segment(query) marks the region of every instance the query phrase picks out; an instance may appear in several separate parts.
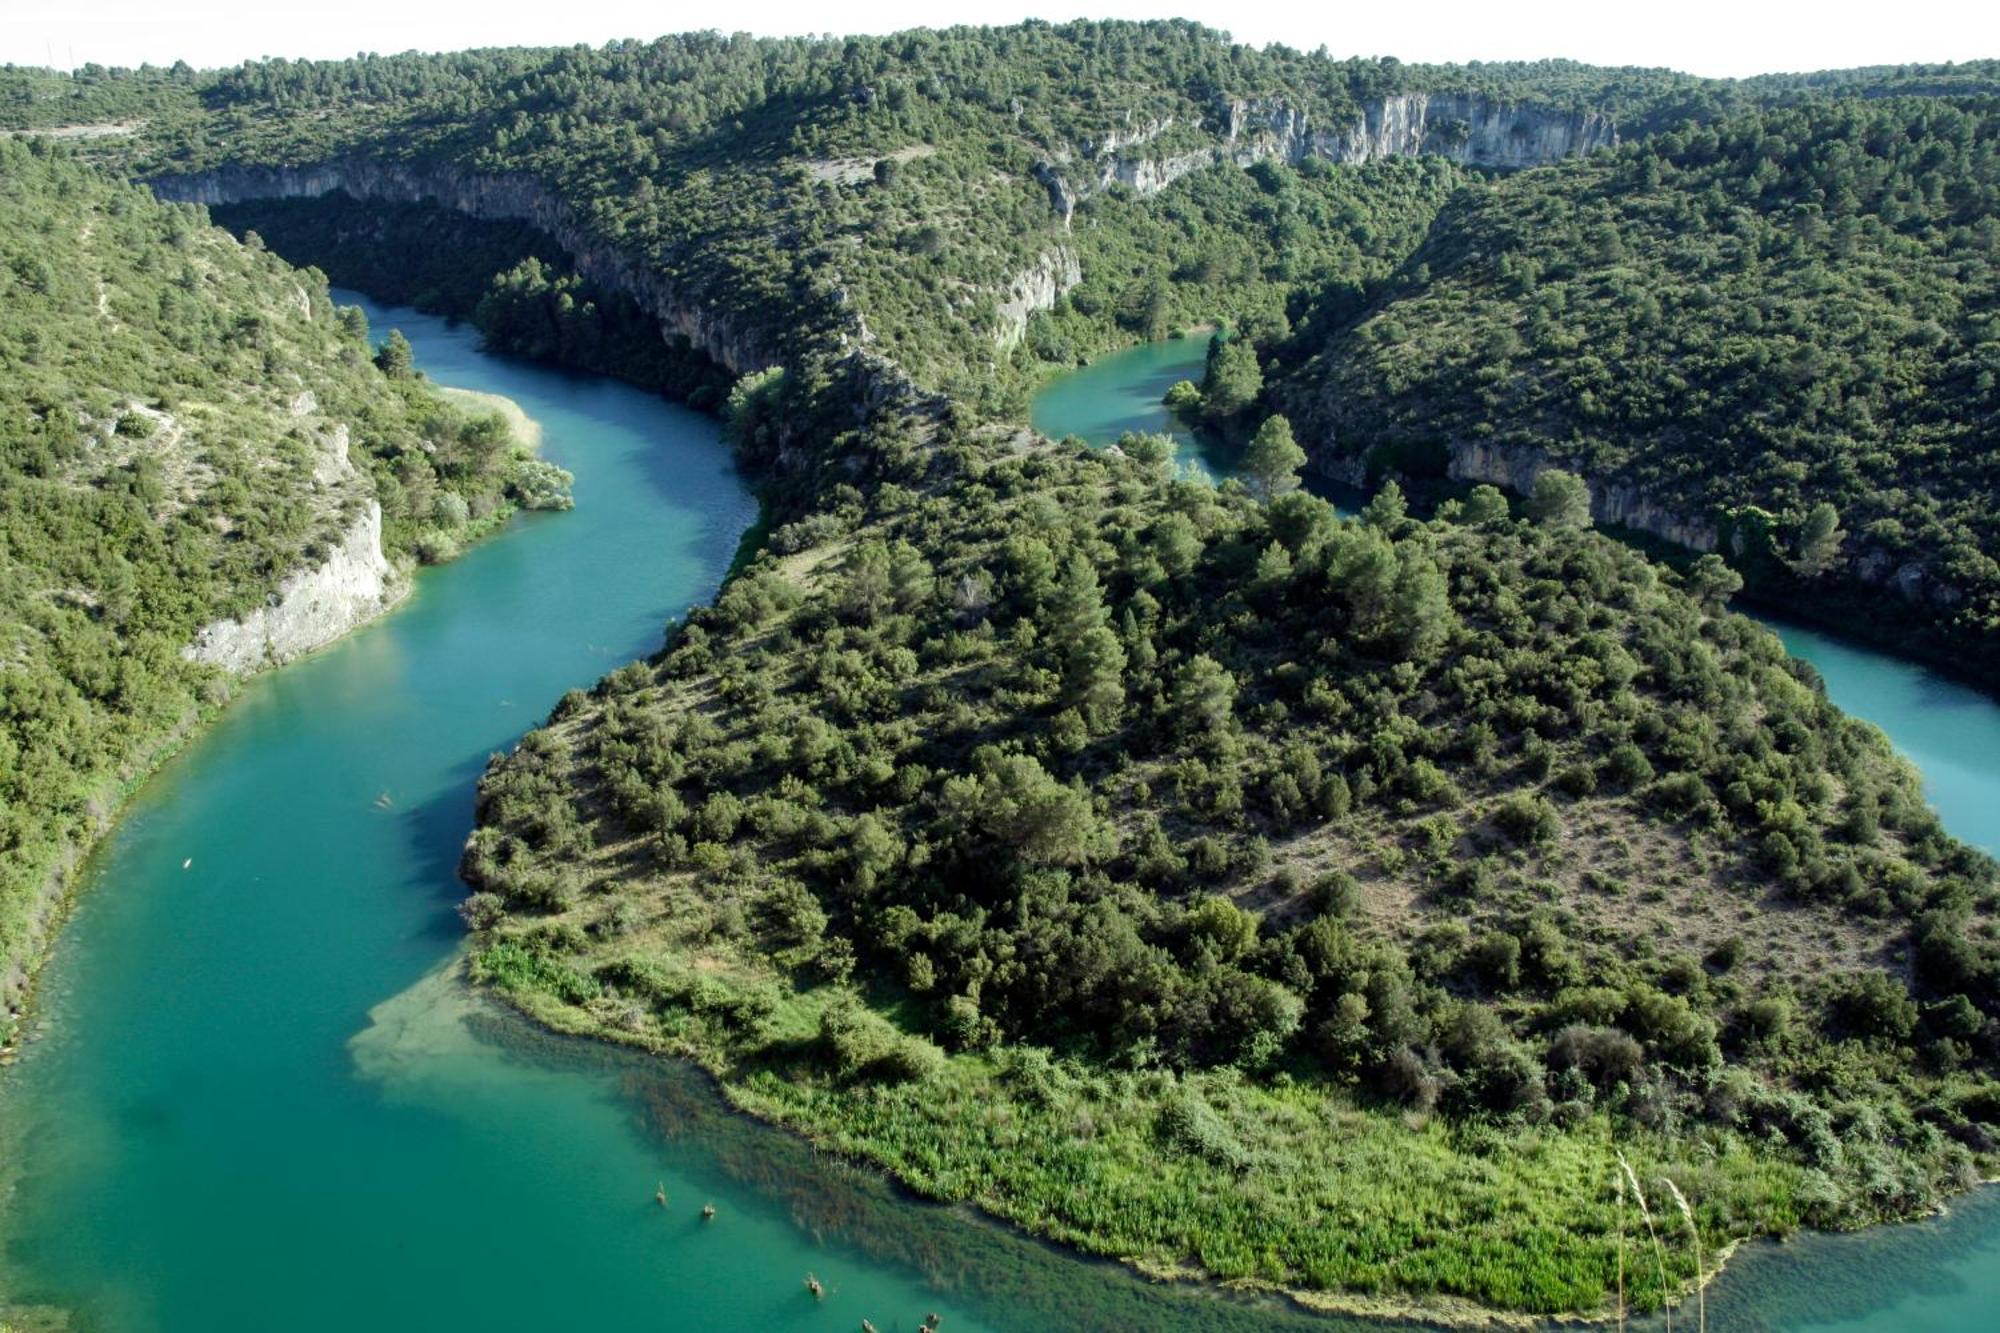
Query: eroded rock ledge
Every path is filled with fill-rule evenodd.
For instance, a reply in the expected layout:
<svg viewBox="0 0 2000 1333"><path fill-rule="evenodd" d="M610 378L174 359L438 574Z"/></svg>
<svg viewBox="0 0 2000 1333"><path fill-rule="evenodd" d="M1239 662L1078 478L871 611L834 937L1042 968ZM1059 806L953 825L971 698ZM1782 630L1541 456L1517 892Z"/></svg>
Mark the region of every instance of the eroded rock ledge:
<svg viewBox="0 0 2000 1333"><path fill-rule="evenodd" d="M1008 285L998 308L997 340L1003 348L1019 342L1025 335L1029 317L1036 312L1052 309L1059 298L1081 283L1082 274L1079 257L1068 246L1058 246L1041 255L1036 263L1015 276Z"/></svg>
<svg viewBox="0 0 2000 1333"><path fill-rule="evenodd" d="M1588 474L1569 462L1532 446L1460 441L1450 444L1446 475L1453 480L1492 484L1525 496L1530 493L1540 472L1555 466L1582 476L1589 490L1593 522L1643 533L1696 553L1722 552L1727 557L1723 518L1668 506L1636 484ZM1917 561L1900 561L1880 549L1852 549L1847 571L1858 584L1888 591L1906 603L1953 607L1965 602L1965 591ZM1308 448L1310 470L1343 485L1365 490L1369 479L1365 458L1322 445Z"/></svg>
<svg viewBox="0 0 2000 1333"><path fill-rule="evenodd" d="M1701 553L1716 551L1721 536L1716 522L1684 514L1664 506L1631 483L1615 482L1582 474L1590 490L1592 519L1599 524L1622 526ZM1532 491L1537 476L1547 468L1565 466L1539 449L1459 441L1451 446L1448 476L1455 480L1490 483L1525 495Z"/></svg>
<svg viewBox="0 0 2000 1333"><path fill-rule="evenodd" d="M230 165L189 174L157 177L146 182L158 197L172 201L217 205L274 199L309 199L340 191L358 200L403 203L433 203L477 219L527 222L549 235L569 253L579 273L600 285L629 294L658 319L664 332L678 334L717 363L737 374L763 369L779 360L774 351L705 301L690 297L664 278L588 234L566 202L528 176L463 173L445 168L344 159L297 166Z"/></svg>
<svg viewBox="0 0 2000 1333"><path fill-rule="evenodd" d="M679 337L728 371L742 375L781 363L781 351L762 331L744 327L727 309L655 271L642 260L594 236L559 194L529 175L468 173L446 166L390 163L350 157L299 165L227 165L196 172L155 177L144 181L161 200L216 205L274 199L314 199L337 191L366 202L431 203L477 219L525 222L544 232L566 252L578 273L603 287L630 296L656 319L664 337ZM850 312L847 327L830 330L855 374L858 400L866 410L897 400L920 412L941 412L944 400L917 388L900 366L866 347L869 338L858 312Z"/></svg>
<svg viewBox="0 0 2000 1333"><path fill-rule="evenodd" d="M1507 169L1535 166L1618 144L1616 124L1600 113L1496 101L1476 94L1412 92L1369 102L1351 122L1321 125L1283 99L1235 99L1219 103L1211 117L1215 145L1163 156L1137 153L1172 126L1171 118L1113 134L1041 163L1034 170L1066 225L1079 202L1114 185L1123 185L1143 196L1158 192L1189 172L1228 161L1243 167L1267 158L1295 164L1313 157L1337 163L1359 163L1392 156L1437 155L1468 166Z"/></svg>
<svg viewBox="0 0 2000 1333"><path fill-rule="evenodd" d="M407 588L381 550L382 512L378 502L369 501L360 515L345 529L339 542L322 562L289 573L264 604L240 618L214 621L202 627L183 652L185 658L243 675L290 662L327 644L373 618L395 602Z"/></svg>

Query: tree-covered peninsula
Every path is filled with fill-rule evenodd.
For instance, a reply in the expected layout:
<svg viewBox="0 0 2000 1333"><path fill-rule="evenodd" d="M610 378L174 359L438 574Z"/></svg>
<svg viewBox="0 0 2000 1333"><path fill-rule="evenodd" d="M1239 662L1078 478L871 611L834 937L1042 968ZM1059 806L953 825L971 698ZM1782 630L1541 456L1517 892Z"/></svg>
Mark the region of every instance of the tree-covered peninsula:
<svg viewBox="0 0 2000 1333"><path fill-rule="evenodd" d="M367 527L366 556L439 559L521 503L562 503L560 471L525 457L499 417L458 407L410 369L407 346L394 334L378 356L358 310L335 308L323 279L209 224L199 208L158 203L148 191L112 180L44 141L0 139L0 611L6 664L0 671L0 1005L11 1011L61 908L71 869L133 785L228 693L226 673L186 652L202 627L258 611L289 574L314 568ZM380 553L364 516L380 505Z"/></svg>
<svg viewBox="0 0 2000 1333"><path fill-rule="evenodd" d="M617 671L489 772L466 861L477 974L553 1024L702 1060L741 1104L890 1169L917 1187L1154 1270L1361 1297L1552 1312L1608 1308L1616 1263L1615 1148L1681 1184L1712 1245L1729 1236L1901 1216L1974 1179L1992 1149L1993 867L1940 832L1911 774L1870 727L1842 718L1770 634L1556 510L1531 524L1490 489L1421 523L1386 489L1356 521L1295 490L1269 500L1163 478L1156 446L1133 439L1125 459L969 435L917 440L881 425L845 442L854 489L791 527L654 661Z"/></svg>

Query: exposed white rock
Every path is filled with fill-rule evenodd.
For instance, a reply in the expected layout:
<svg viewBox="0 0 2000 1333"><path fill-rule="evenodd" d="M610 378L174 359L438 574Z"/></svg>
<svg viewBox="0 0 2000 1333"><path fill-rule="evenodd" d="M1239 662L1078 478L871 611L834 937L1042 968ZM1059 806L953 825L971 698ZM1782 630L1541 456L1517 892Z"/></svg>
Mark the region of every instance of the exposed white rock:
<svg viewBox="0 0 2000 1333"><path fill-rule="evenodd" d="M371 501L322 563L287 576L265 604L240 619L215 621L202 628L182 656L241 675L289 662L327 644L383 611L400 596L406 584L397 579L381 548L382 511L379 504Z"/></svg>
<svg viewBox="0 0 2000 1333"><path fill-rule="evenodd" d="M346 423L340 423L318 440L318 453L314 463L315 481L324 486L336 486L352 478L356 474L349 454L350 432Z"/></svg>
<svg viewBox="0 0 2000 1333"><path fill-rule="evenodd" d="M1212 119L1219 144L1161 158L1134 153L1174 124L1171 118L1085 142L1077 154L1058 153L1034 169L1066 227L1080 200L1118 183L1149 196L1195 170L1226 161L1245 166L1268 158L1295 164L1312 156L1339 163L1359 163L1390 156L1437 155L1469 166L1515 168L1544 164L1618 143L1615 124L1600 114L1501 102L1463 93L1406 93L1369 103L1351 122L1315 126L1308 115L1281 99L1237 99L1219 103Z"/></svg>
<svg viewBox="0 0 2000 1333"><path fill-rule="evenodd" d="M1012 279L998 308L999 325L996 335L1002 347L1016 344L1024 337L1029 317L1035 312L1052 308L1058 299L1082 281L1080 263L1076 253L1064 245L1042 254L1035 264Z"/></svg>

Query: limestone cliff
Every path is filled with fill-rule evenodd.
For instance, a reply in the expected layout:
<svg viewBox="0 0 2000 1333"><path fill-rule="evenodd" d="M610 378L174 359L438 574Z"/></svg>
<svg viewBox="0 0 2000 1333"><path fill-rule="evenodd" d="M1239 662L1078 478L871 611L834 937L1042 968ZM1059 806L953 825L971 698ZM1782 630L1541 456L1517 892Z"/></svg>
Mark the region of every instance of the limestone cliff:
<svg viewBox="0 0 2000 1333"><path fill-rule="evenodd" d="M1142 150L1175 122L1170 118L1130 131L1115 132L1039 162L1034 170L1066 226L1080 200L1119 183L1143 196L1158 192L1189 172L1227 161L1246 166L1267 158L1295 164L1313 157L1339 163L1359 163L1391 156L1438 155L1471 167L1510 169L1540 165L1618 143L1616 126L1602 114L1496 101L1468 93L1404 93L1370 102L1350 121L1321 125L1283 99L1235 99L1219 102L1207 126L1217 142L1175 154L1151 154Z"/></svg>
<svg viewBox="0 0 2000 1333"><path fill-rule="evenodd" d="M382 513L379 503L370 500L323 561L289 574L264 604L238 619L219 620L202 627L182 656L241 675L287 663L333 641L388 608L406 589L381 549Z"/></svg>
<svg viewBox="0 0 2000 1333"><path fill-rule="evenodd" d="M1631 484L1587 476L1594 522L1643 532L1691 550L1707 553L1718 549L1719 531L1715 522L1673 511ZM1459 441L1451 446L1448 475L1456 480L1490 483L1526 495L1544 469L1565 465L1539 449Z"/></svg>
<svg viewBox="0 0 2000 1333"><path fill-rule="evenodd" d="M782 356L762 331L750 329L711 299L681 286L637 256L597 239L557 192L529 175L468 173L441 164L415 165L348 158L301 165L228 165L188 174L159 176L146 182L160 199L214 205L270 199L313 199L338 191L360 200L435 204L473 218L526 222L548 235L567 252L577 272L603 287L629 295L658 321L664 337L678 336L729 371L740 375L778 364ZM849 308L846 327L834 331L847 348L860 401L871 409L893 399L921 412L943 411L943 400L915 388L902 368L865 346L869 340L859 312Z"/></svg>
<svg viewBox="0 0 2000 1333"><path fill-rule="evenodd" d="M1225 107L1226 141L1231 159L1245 163L1270 156L1295 163L1311 156L1344 163L1357 163L1391 156L1438 155L1468 166L1513 170L1547 163L1617 144L1616 127L1596 112L1566 112L1542 106L1500 102L1465 93L1406 93L1371 102L1350 122L1316 127L1303 113L1278 100L1232 101Z"/></svg>
<svg viewBox="0 0 2000 1333"><path fill-rule="evenodd" d="M1011 280L998 307L998 339L1003 347L1017 343L1024 337L1029 317L1035 312L1052 308L1058 299L1082 281L1080 262L1075 252L1065 246L1059 246L1039 257L1038 261Z"/></svg>

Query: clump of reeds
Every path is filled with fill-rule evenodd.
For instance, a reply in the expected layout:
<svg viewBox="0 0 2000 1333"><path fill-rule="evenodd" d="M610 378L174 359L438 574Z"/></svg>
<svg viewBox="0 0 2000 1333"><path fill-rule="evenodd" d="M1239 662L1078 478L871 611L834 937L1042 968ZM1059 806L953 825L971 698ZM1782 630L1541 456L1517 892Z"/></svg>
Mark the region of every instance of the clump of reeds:
<svg viewBox="0 0 2000 1333"><path fill-rule="evenodd" d="M1624 1333L1626 1318L1625 1264L1626 1207L1627 1199L1626 1172L1614 1172L1618 1201L1616 1239L1617 1271L1617 1296L1618 1326L1620 1333Z"/></svg>
<svg viewBox="0 0 2000 1333"><path fill-rule="evenodd" d="M1664 1249L1653 1221L1648 1204L1635 1172L1621 1150L1616 1156L1626 1182L1631 1190L1649 1235L1655 1253L1657 1273L1668 1333L1672 1331L1672 1311L1668 1296L1668 1286L1664 1262Z"/></svg>
<svg viewBox="0 0 2000 1333"><path fill-rule="evenodd" d="M1671 1179L1663 1177L1661 1181L1669 1192L1689 1228L1695 1261L1696 1285L1698 1308L1698 1333L1705 1333L1705 1285L1703 1281L1704 1271L1699 1228L1690 1205L1682 1192Z"/></svg>

